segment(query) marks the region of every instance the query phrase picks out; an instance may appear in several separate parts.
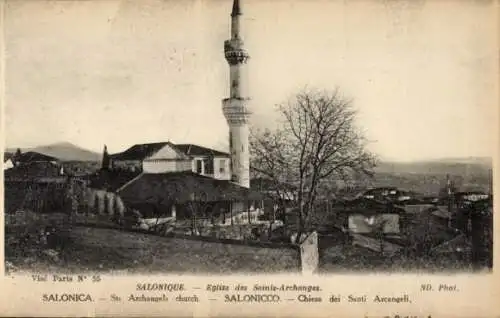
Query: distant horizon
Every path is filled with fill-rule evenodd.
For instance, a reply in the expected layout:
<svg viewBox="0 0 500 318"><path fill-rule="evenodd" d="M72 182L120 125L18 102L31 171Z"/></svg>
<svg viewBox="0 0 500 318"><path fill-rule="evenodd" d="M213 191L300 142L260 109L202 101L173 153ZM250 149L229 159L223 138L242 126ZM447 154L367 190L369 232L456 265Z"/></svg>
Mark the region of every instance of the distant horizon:
<svg viewBox="0 0 500 318"><path fill-rule="evenodd" d="M353 105L359 112L357 123L371 142L367 148L384 161L409 162L429 160L436 158L493 157L496 151L497 75L496 18L487 2L433 1L390 2L364 1L284 1L242 0L244 40L250 56L248 67L248 91L251 99L252 125L272 128L277 118L272 105L283 102L305 87L332 90L338 87L342 95L353 100ZM223 44L230 35L231 0L141 1L53 1L7 0L4 10L5 66L5 144L29 147L49 144L59 138L100 154L105 143L110 152L119 152L133 144L167 140L198 144L220 149L227 147L228 127L222 111L221 100L229 96L229 67L224 57Z"/></svg>
<svg viewBox="0 0 500 318"><path fill-rule="evenodd" d="M493 156L462 156L440 157L433 157L410 160L399 160L394 158L390 158L384 157L379 156L379 160L385 163L407 163L430 162L440 161L449 162L453 162L458 160L471 159L487 159L493 161ZM87 148L72 142L68 141L58 141L46 144L26 146L5 146L4 151L10 150L14 151L19 148L22 150L25 149L32 149L41 147L45 147L65 144L74 146L79 148L83 150L90 151L96 154L102 154L103 150L105 144L103 144L100 150L93 148ZM177 142L169 140L156 140L158 141L145 142L143 143L148 143L165 142L170 141L176 144L192 144L207 147L216 150L224 151L228 152L228 149L221 147L216 147L204 144L199 143L187 142ZM130 145L122 149L116 150L117 151L111 150L108 146L108 152L112 154L121 152L129 148L138 143L131 143Z"/></svg>

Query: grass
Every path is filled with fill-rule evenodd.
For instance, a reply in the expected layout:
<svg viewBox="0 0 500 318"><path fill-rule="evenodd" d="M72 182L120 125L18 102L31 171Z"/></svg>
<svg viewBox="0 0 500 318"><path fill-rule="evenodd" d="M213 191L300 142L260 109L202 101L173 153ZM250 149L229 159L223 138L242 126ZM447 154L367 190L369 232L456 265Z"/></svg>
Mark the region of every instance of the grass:
<svg viewBox="0 0 500 318"><path fill-rule="evenodd" d="M122 231L114 229L75 227L59 249L59 258L56 260L45 257L38 252L36 246L12 253L12 248L6 255L6 260L19 269L31 272L62 272L69 273L92 272L112 273L116 272L139 273L152 273L227 274L253 272L260 273L292 272L298 270L298 251L290 249L281 249L265 248L217 243L212 243Z"/></svg>
<svg viewBox="0 0 500 318"><path fill-rule="evenodd" d="M441 255L437 257L397 254L392 257L385 257L376 252L355 246L339 246L329 248L323 251L320 255L320 268L319 272L323 274L328 273L345 273L364 272L368 273L381 272L389 272L393 273L406 272L435 273L464 272L474 271L467 256L455 253Z"/></svg>

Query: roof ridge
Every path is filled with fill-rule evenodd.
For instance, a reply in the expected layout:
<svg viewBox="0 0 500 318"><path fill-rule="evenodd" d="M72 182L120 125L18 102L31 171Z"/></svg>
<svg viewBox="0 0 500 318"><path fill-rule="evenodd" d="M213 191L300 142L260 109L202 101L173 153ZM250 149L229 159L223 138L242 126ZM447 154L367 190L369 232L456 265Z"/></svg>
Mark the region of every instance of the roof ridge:
<svg viewBox="0 0 500 318"><path fill-rule="evenodd" d="M170 141L164 141L162 142L155 142L139 143L135 144L128 148L130 148L134 146L152 145L157 144L165 144L169 142Z"/></svg>
<svg viewBox="0 0 500 318"><path fill-rule="evenodd" d="M174 143L169 141L168 144L174 151L182 157L184 157L188 159L191 159L191 156L189 154L185 153L179 149L177 144Z"/></svg>
<svg viewBox="0 0 500 318"><path fill-rule="evenodd" d="M143 175L144 175L144 172L141 172L141 173L134 177L130 180L128 181L117 189L114 191L117 193L124 189L125 188L138 179Z"/></svg>

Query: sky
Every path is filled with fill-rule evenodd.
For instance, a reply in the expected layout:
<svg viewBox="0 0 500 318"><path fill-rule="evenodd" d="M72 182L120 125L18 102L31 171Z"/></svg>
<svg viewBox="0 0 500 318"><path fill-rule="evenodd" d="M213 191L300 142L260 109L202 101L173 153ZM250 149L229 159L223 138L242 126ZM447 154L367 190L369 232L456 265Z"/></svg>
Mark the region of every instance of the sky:
<svg viewBox="0 0 500 318"><path fill-rule="evenodd" d="M402 1L242 0L245 45L251 57L248 63L248 84L251 97L252 125L272 128L277 118L273 105L283 102L305 87L332 90L338 87L344 96L351 98L359 113L358 124L371 142L369 148L383 159L406 161L448 157L492 156L497 114L497 37L493 1ZM97 152L106 144L110 152L117 152L137 143L168 141L199 144L224 149L227 145L228 127L222 112L221 100L229 95L229 68L223 54L223 41L229 38L231 0L52 1L34 0L7 0L4 8L5 66L5 142L8 147L27 147L66 141Z"/></svg>

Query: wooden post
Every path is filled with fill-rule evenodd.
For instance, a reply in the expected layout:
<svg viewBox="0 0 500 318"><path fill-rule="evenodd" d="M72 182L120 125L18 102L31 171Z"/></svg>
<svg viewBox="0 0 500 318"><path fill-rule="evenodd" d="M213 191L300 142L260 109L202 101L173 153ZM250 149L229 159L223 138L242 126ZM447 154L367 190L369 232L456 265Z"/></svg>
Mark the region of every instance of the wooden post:
<svg viewBox="0 0 500 318"><path fill-rule="evenodd" d="M233 210L232 201L229 201L229 205L230 219L230 224L233 225Z"/></svg>
<svg viewBox="0 0 500 318"><path fill-rule="evenodd" d="M246 202L246 206L248 218L248 224L249 224L253 223L251 222L251 218L250 205L248 200L246 201L244 202Z"/></svg>
<svg viewBox="0 0 500 318"><path fill-rule="evenodd" d="M279 204L274 204L273 207L272 214L273 212L272 217L272 223L274 223L276 219L276 212L279 208Z"/></svg>

